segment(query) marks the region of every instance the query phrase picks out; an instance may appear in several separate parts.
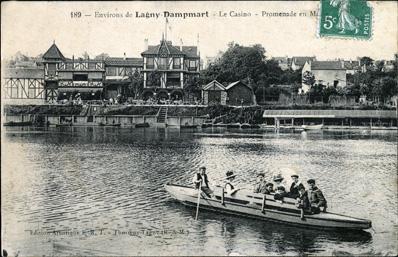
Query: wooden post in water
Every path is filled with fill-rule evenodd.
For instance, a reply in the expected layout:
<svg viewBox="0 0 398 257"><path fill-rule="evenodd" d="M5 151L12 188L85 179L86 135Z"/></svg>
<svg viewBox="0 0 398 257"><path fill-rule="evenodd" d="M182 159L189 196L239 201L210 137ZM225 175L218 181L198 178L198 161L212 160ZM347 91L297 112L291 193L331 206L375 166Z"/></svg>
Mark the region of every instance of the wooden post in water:
<svg viewBox="0 0 398 257"><path fill-rule="evenodd" d="M221 204L224 205L224 188L222 188L221 199Z"/></svg>

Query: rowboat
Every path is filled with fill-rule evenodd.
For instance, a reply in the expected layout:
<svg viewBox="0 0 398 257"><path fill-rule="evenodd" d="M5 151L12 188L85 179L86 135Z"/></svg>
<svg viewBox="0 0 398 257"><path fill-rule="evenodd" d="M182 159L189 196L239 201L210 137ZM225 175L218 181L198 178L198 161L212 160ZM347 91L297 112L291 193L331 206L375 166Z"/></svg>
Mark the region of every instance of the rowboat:
<svg viewBox="0 0 398 257"><path fill-rule="evenodd" d="M30 126L34 124L30 121L22 122L11 121L3 123L3 126Z"/></svg>
<svg viewBox="0 0 398 257"><path fill-rule="evenodd" d="M111 123L113 124L103 123L101 122L97 125L102 126L107 126L120 127L121 125L121 123Z"/></svg>
<svg viewBox="0 0 398 257"><path fill-rule="evenodd" d="M320 125L302 125L302 128L305 130L319 130L323 128L323 124L318 124Z"/></svg>
<svg viewBox="0 0 398 257"><path fill-rule="evenodd" d="M297 200L285 197L282 201L274 200L273 194L261 194L253 193L247 190L240 190L231 196L226 194L221 186L217 186L212 189L214 189L213 196L207 196L202 191L199 201L199 208L201 209L237 215L246 217L283 223L287 223L293 225L314 228L338 230L340 229L349 230L359 230L371 228L371 221L339 214L327 212L322 212L318 214L307 214L301 215L301 210L296 207ZM175 199L188 206L196 206L198 201L198 190L194 188L186 186L168 183L164 186L166 191Z"/></svg>

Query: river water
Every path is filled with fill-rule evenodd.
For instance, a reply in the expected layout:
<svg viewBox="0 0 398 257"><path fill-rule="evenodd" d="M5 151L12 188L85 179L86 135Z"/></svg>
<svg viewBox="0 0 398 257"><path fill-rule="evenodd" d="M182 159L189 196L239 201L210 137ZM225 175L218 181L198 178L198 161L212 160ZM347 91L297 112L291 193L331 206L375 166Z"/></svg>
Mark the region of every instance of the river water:
<svg viewBox="0 0 398 257"><path fill-rule="evenodd" d="M273 131L209 129L187 130L171 129L140 129L101 127L38 128L2 128L2 244L9 254L50 256L85 255L261 255L301 255L305 254L326 255L358 254L365 255L397 255L397 135L395 131L337 131L278 133ZM199 211L199 220L195 221L195 210L173 200L162 187L168 181L184 184L190 183L193 175L201 165L206 165L209 179L214 185L225 176L226 171L232 170L238 175L236 181L242 187L251 187L257 173L264 172L267 180L280 171L287 179L292 172L297 172L304 182L309 178L315 178L328 200L330 211L372 220L373 230L344 233L300 228L203 211Z"/></svg>

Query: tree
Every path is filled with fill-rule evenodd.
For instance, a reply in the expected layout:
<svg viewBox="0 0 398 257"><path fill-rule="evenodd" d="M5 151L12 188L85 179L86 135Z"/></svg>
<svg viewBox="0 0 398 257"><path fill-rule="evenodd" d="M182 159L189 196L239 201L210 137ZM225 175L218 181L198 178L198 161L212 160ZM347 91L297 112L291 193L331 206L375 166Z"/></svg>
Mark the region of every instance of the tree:
<svg viewBox="0 0 398 257"><path fill-rule="evenodd" d="M160 80L161 76L160 72L156 71L153 71L148 74L148 78L147 80L148 86L154 86L152 87L159 86L160 86Z"/></svg>
<svg viewBox="0 0 398 257"><path fill-rule="evenodd" d="M142 93L143 89L143 80L142 76L141 76L137 78L130 76L131 82L129 85L129 91L132 93L129 95L134 95L134 99L136 99L140 97Z"/></svg>
<svg viewBox="0 0 398 257"><path fill-rule="evenodd" d="M96 56L95 57L94 59L99 60L104 60L109 57L109 54L105 53L102 53Z"/></svg>
<svg viewBox="0 0 398 257"><path fill-rule="evenodd" d="M374 60L372 58L365 56L361 58L360 59L361 66L365 66L366 70L366 71L371 69L371 68L373 65Z"/></svg>
<svg viewBox="0 0 398 257"><path fill-rule="evenodd" d="M85 60L89 59L89 55L86 50L82 55L83 59L87 59Z"/></svg>

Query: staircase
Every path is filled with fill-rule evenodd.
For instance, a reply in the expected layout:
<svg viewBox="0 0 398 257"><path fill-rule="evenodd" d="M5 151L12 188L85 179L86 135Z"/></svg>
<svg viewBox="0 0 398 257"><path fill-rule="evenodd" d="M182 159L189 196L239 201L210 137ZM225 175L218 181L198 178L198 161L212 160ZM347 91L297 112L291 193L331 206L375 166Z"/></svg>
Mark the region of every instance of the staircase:
<svg viewBox="0 0 398 257"><path fill-rule="evenodd" d="M165 106L161 106L159 110L157 116L157 121L158 125L159 123L165 125L166 125L167 113L168 108Z"/></svg>

